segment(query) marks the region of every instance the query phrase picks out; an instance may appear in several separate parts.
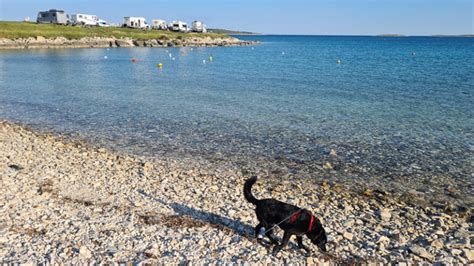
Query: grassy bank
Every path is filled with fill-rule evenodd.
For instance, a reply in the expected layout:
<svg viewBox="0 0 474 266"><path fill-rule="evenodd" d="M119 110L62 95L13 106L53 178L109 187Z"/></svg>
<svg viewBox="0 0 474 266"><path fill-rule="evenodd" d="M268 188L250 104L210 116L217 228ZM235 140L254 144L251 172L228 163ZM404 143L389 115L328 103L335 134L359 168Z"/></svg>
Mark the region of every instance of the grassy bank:
<svg viewBox="0 0 474 266"><path fill-rule="evenodd" d="M8 22L0 21L0 38L14 39L41 36L48 38L64 37L70 39L78 39L86 37L100 37L129 38L140 40L159 39L178 39L211 37L212 38L225 37L225 35L212 33L205 34L195 33L179 33L166 31L133 29L112 27L89 27L70 26L47 24L40 24L25 22Z"/></svg>

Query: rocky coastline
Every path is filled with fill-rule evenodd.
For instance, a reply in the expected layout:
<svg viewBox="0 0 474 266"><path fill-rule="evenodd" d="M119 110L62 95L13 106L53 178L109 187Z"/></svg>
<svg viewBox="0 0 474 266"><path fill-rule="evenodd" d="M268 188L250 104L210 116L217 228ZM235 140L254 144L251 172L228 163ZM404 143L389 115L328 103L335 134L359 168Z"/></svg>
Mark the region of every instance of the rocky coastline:
<svg viewBox="0 0 474 266"><path fill-rule="evenodd" d="M45 38L41 36L36 37L13 39L0 38L0 49L24 49L47 48L98 48L121 47L203 47L226 46L245 46L258 44L258 42L252 41L244 41L233 37L211 38L212 37L196 38L159 39L141 40L125 38L88 37L79 39L69 39L62 37L51 39Z"/></svg>
<svg viewBox="0 0 474 266"><path fill-rule="evenodd" d="M24 126L0 120L0 263L106 263L110 262L151 263L233 263L240 262L286 264L307 264L392 263L409 264L421 263L466 264L474 262L472 213L453 213L442 209L408 204L379 191L353 192L335 183L322 182L316 183L306 179L275 177L261 178L254 187L254 194L259 198L271 197L309 209L321 220L329 235L329 251L326 255L320 252L305 239L305 243L312 251L310 255L296 249L295 240L275 257L271 255L271 247L268 243L258 244L252 235L256 220L252 205L245 201L242 194L242 186L248 175L237 168L212 169L207 163L198 160L138 157L112 151L58 135L39 133ZM277 230L278 238L282 236L281 230Z"/></svg>

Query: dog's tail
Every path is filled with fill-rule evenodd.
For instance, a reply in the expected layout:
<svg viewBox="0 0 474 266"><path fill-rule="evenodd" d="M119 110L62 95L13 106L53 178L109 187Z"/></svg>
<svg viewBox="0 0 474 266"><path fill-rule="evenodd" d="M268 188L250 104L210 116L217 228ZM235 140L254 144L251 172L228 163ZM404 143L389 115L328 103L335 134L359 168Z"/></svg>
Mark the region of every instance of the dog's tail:
<svg viewBox="0 0 474 266"><path fill-rule="evenodd" d="M253 176L246 181L244 185L244 195L247 201L255 205L259 202L259 200L255 198L252 194L251 190L252 186L256 183L257 179L257 176Z"/></svg>

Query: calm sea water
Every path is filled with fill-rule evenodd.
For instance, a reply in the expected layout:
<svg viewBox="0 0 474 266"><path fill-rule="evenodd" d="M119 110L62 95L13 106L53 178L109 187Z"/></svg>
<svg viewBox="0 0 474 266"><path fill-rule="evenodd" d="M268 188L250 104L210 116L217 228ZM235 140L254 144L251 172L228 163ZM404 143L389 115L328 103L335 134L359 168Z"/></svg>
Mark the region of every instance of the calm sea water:
<svg viewBox="0 0 474 266"><path fill-rule="evenodd" d="M292 174L308 178L339 180L348 184L378 186L395 191L414 189L427 193L438 193L450 188L453 199L473 198L473 136L474 38L413 38L284 36L242 36L241 38L263 41L261 45L250 47L201 48L65 49L0 51L0 118L28 124L37 128L62 133L76 134L95 143L119 150L145 156L200 157L215 163L226 163L254 172L264 172L276 175ZM334 170L322 168L329 161ZM337 152L337 156L330 156L331 148ZM164 63L163 69L156 68L158 63Z"/></svg>

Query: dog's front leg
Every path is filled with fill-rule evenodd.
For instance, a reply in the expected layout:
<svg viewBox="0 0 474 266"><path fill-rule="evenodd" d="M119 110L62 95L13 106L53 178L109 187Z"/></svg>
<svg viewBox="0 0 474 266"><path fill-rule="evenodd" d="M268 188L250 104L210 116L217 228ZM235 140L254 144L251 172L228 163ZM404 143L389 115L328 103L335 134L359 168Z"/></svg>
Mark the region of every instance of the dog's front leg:
<svg viewBox="0 0 474 266"><path fill-rule="evenodd" d="M291 236L291 233L289 231L285 231L284 234L282 242L280 245L275 246L272 252L272 255L275 255L281 250L285 247L286 247L288 243Z"/></svg>
<svg viewBox="0 0 474 266"><path fill-rule="evenodd" d="M300 249L304 249L308 254L310 253L310 249L308 247L304 246L303 241L303 240L302 236L297 236L297 240L298 246Z"/></svg>

